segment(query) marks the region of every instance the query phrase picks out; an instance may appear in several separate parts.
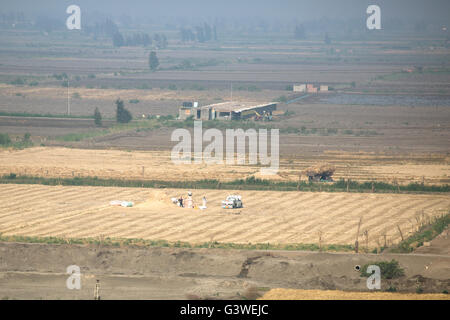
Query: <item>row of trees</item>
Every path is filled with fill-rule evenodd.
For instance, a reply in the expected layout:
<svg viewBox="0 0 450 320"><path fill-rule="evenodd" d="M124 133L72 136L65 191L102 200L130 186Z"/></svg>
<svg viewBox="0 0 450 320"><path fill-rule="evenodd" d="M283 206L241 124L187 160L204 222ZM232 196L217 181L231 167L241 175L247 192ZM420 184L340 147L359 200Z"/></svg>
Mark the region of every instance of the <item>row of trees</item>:
<svg viewBox="0 0 450 320"><path fill-rule="evenodd" d="M305 28L301 23L300 25L296 25L294 32L294 38L298 40L302 40L306 39L306 33ZM331 39L328 33L325 33L324 42L326 45L331 44Z"/></svg>
<svg viewBox="0 0 450 320"><path fill-rule="evenodd" d="M119 123L127 123L131 121L132 120L132 116L130 112L124 107L124 101L119 98L115 101L116 107L116 121ZM98 108L96 106L94 113L94 121L97 127L98 126L102 126L102 116Z"/></svg>
<svg viewBox="0 0 450 320"><path fill-rule="evenodd" d="M300 25L296 25L294 32L294 37L295 39L302 40L306 38L306 32L304 27L301 23Z"/></svg>
<svg viewBox="0 0 450 320"><path fill-rule="evenodd" d="M198 26L195 28L195 32L189 28L181 28L180 31L181 41L184 42L196 41L201 42L205 42L213 40L217 41L217 33L215 25L213 28L206 23L205 22L203 26Z"/></svg>
<svg viewBox="0 0 450 320"><path fill-rule="evenodd" d="M117 47L128 46L145 46L143 47L151 46L155 41L155 46L159 49L167 48L168 42L166 36L163 34L155 34L152 38L149 34L143 33L138 33L128 36L124 36L118 31L112 35L113 46Z"/></svg>

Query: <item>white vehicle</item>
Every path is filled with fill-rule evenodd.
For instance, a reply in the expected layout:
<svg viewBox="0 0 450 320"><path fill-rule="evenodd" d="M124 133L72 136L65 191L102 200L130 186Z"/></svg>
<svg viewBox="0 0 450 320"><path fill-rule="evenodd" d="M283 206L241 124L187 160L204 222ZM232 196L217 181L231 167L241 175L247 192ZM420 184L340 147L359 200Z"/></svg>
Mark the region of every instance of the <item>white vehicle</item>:
<svg viewBox="0 0 450 320"><path fill-rule="evenodd" d="M242 200L240 195L230 195L225 198L227 199L222 201L222 208L227 209L243 208Z"/></svg>

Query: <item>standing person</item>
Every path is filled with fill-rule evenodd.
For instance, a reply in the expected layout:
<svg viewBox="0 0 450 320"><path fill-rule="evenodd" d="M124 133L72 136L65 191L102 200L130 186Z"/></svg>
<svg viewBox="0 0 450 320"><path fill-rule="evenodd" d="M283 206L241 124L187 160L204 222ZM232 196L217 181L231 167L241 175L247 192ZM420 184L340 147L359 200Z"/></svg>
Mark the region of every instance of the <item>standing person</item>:
<svg viewBox="0 0 450 320"><path fill-rule="evenodd" d="M187 206L188 208L192 208L194 207L193 202L192 196L192 192L189 191L188 194L187 202Z"/></svg>
<svg viewBox="0 0 450 320"><path fill-rule="evenodd" d="M98 278L96 281L94 295L94 300L100 300L100 284Z"/></svg>
<svg viewBox="0 0 450 320"><path fill-rule="evenodd" d="M206 196L203 196L202 201L202 206L198 207L202 210L203 210L207 208L206 204L207 204Z"/></svg>
<svg viewBox="0 0 450 320"><path fill-rule="evenodd" d="M183 201L183 197L181 195L179 199L178 202L179 200L179 205L180 207L184 207Z"/></svg>
<svg viewBox="0 0 450 320"><path fill-rule="evenodd" d="M203 196L202 200L202 204L205 209L206 209L206 207L207 201L206 196Z"/></svg>

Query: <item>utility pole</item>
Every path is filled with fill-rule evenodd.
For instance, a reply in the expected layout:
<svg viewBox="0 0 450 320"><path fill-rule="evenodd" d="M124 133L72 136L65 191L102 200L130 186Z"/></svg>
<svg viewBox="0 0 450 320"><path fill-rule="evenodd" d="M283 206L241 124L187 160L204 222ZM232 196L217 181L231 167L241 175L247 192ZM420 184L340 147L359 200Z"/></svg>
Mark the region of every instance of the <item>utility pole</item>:
<svg viewBox="0 0 450 320"><path fill-rule="evenodd" d="M359 241L358 241L360 230L361 225L362 221L362 216L361 216L359 221L357 231L355 245L355 253L358 253L359 251Z"/></svg>

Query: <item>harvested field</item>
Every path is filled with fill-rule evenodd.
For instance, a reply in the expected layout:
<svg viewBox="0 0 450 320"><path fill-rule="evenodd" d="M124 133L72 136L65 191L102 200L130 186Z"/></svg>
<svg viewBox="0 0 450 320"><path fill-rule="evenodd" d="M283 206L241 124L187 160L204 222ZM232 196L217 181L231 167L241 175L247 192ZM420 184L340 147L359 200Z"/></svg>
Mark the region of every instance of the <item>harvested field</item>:
<svg viewBox="0 0 450 320"><path fill-rule="evenodd" d="M238 192L243 196L244 208L232 210L221 209L220 202L228 195L239 191L208 190L194 191L194 201L199 205L204 195L208 200L208 210L180 208L171 203L171 197L178 197L187 191L176 189L151 189L100 187L72 187L10 184L0 186L0 200L3 204L0 210L0 231L5 235L50 236L76 238L97 237L159 239L197 243L212 241L240 243L318 243L320 232L323 244L354 244L358 221L362 217L360 244L365 245L363 231L369 230L368 244L371 249L383 243L385 233L388 246L400 241L399 226L404 237L415 230L418 219L429 218L447 213L450 208L450 198L445 195L358 194L336 193L278 192L248 191ZM136 204L133 208L113 207L108 204L115 199L132 201Z"/></svg>
<svg viewBox="0 0 450 320"><path fill-rule="evenodd" d="M271 290L264 295L260 300L450 300L450 296L447 294L424 294L402 293L378 292L350 292L335 290L307 290L285 289L276 288Z"/></svg>
<svg viewBox="0 0 450 320"><path fill-rule="evenodd" d="M288 181L298 181L300 173L305 169L319 162L326 163L337 167L332 179L337 180L343 178L358 181L379 181L391 183L408 184L412 182L439 185L450 183L450 168L448 156L442 155L416 155L398 156L381 154L363 153L328 152L321 155L300 155L281 158L279 173L273 176L260 176L260 167L248 165L243 166L233 165L208 165L204 164L176 165L171 162L169 151L135 151L131 152L115 150L98 150L63 148L36 147L22 150L0 150L0 176L11 173L47 177L63 177L86 176L104 178L138 179L174 181L189 181L207 179L216 179L222 181L228 181L255 176L259 178ZM301 180L307 180L306 176L302 175Z"/></svg>

